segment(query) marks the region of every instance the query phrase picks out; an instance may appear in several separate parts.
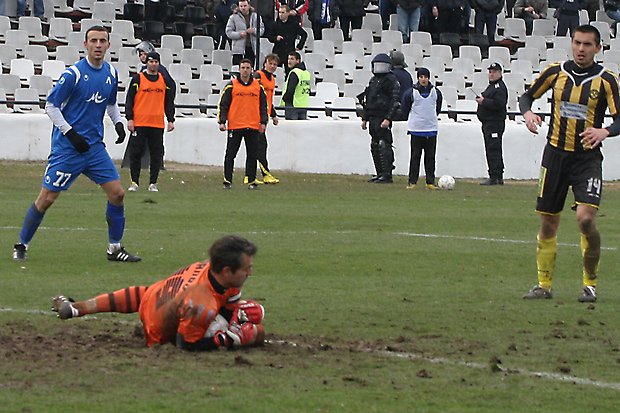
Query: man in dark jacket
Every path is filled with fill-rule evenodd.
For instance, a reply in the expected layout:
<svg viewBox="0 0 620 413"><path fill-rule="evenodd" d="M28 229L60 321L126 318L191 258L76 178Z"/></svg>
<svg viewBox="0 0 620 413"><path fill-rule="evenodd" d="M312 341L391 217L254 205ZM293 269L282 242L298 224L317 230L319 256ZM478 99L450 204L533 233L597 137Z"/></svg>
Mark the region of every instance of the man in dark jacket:
<svg viewBox="0 0 620 413"><path fill-rule="evenodd" d="M308 10L309 0L276 0L276 9L279 10L282 5L288 5L290 12L290 19L297 22L300 25L302 25L302 20L303 16Z"/></svg>
<svg viewBox="0 0 620 413"><path fill-rule="evenodd" d="M392 63L392 72L399 82L400 88L400 97L399 101L402 106L403 98L405 93L413 87L413 80L410 73L404 68L408 67L405 61L405 58L403 53L399 51L393 51L390 55ZM402 107L397 112L393 120L398 121L403 121L408 119L408 113L402 112Z"/></svg>
<svg viewBox="0 0 620 413"><path fill-rule="evenodd" d="M460 33L464 32L464 26L465 12L467 1L465 0L431 0L433 4L432 13L437 20L435 28L438 33L444 33L448 32L455 33Z"/></svg>
<svg viewBox="0 0 620 413"><path fill-rule="evenodd" d="M322 28L333 28L339 16L340 10L336 0L309 0L308 16L312 24L312 28L315 40L322 40Z"/></svg>
<svg viewBox="0 0 620 413"><path fill-rule="evenodd" d="M344 40L349 42L350 38L350 31L354 29L360 29L362 25L362 20L366 13L365 8L369 5L369 0L335 0L340 10L339 21L340 19L340 27L343 32Z"/></svg>
<svg viewBox="0 0 620 413"><path fill-rule="evenodd" d="M579 25L579 11L584 8L585 1L579 0L563 0L559 7L556 10L556 14L558 23L556 31L556 36L566 36L567 32L572 36L573 32Z"/></svg>
<svg viewBox="0 0 620 413"><path fill-rule="evenodd" d="M227 44L230 48L231 42L225 34L226 25L233 11L237 6L237 0L220 0L215 7L214 15L215 25L215 47L218 49L225 49Z"/></svg>
<svg viewBox="0 0 620 413"><path fill-rule="evenodd" d="M497 22L497 15L502 12L505 4L505 0L470 0L475 11L475 29L477 33L482 34L486 25L487 35L489 41L489 45L493 45L495 41L495 37Z"/></svg>
<svg viewBox="0 0 620 413"><path fill-rule="evenodd" d="M395 76L390 72L391 66L391 58L386 54L379 54L372 59L372 71L374 76L370 79L368 87L357 97L363 108L361 128L366 131L368 124L371 137L371 153L376 171L376 174L368 181L374 183L393 183L392 172L394 168L394 155L392 147L393 139L391 129L392 121L400 105L400 86Z"/></svg>
<svg viewBox="0 0 620 413"><path fill-rule="evenodd" d="M488 68L489 86L476 99L478 105L477 114L478 118L482 124L482 129L484 140L488 168L489 178L481 182L480 185L504 185L503 176L504 166L502 154L502 138L505 128L505 122L507 111L508 90L502 79L502 66L498 63L492 63Z"/></svg>
<svg viewBox="0 0 620 413"><path fill-rule="evenodd" d="M285 67L288 57L288 53L295 50L299 51L303 49L307 36L306 31L293 19L289 18L290 14L289 6L282 4L278 12L279 18L274 24L269 40L274 44L272 52L278 55L281 64ZM300 40L297 42L297 37Z"/></svg>

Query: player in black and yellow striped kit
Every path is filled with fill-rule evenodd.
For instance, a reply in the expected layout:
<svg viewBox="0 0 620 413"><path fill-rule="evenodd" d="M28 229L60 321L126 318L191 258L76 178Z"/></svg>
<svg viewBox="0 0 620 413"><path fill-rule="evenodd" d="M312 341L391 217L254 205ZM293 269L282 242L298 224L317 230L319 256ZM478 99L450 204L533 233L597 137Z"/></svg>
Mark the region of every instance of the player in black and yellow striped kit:
<svg viewBox="0 0 620 413"><path fill-rule="evenodd" d="M581 234L581 248L583 259L583 290L578 299L582 302L596 302L596 287L600 250L600 235L596 225L596 217L602 194L602 154L600 150L602 142L606 137L620 135L620 119L618 115L620 104L618 80L615 74L593 61L595 56L601 49L600 32L592 25L582 25L575 30L572 40L573 60L548 66L534 82L529 90L520 98L519 105L528 129L533 133L537 133L537 127L541 125L542 119L531 111L532 102L552 89L552 111L547 140L542 159L536 210L540 214L541 224L537 239L536 257L538 274L538 284L522 297L526 299L553 298L551 289L557 249L557 231L568 190L571 186L575 198L573 205ZM603 121L607 107L614 120L610 126L603 128Z"/></svg>

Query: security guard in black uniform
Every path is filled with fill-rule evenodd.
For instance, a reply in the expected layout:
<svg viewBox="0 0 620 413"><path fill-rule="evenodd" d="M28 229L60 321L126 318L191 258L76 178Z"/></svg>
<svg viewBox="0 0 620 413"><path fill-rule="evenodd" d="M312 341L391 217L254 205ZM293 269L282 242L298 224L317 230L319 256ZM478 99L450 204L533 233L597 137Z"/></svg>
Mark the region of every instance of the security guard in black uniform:
<svg viewBox="0 0 620 413"><path fill-rule="evenodd" d="M502 79L502 66L498 63L492 63L488 68L489 86L476 99L478 105L477 116L482 124L482 130L483 134L488 168L489 178L482 181L479 185L504 185L503 177L504 167L502 153L502 138L505 128L505 122L507 111L508 90Z"/></svg>
<svg viewBox="0 0 620 413"><path fill-rule="evenodd" d="M392 122L400 105L400 86L398 80L391 72L391 58L386 54L382 53L375 56L371 62L373 75L368 86L358 97L359 101L363 108L361 129L366 130L369 122L369 132L371 136L371 153L377 174L368 181L375 183L392 183L392 171L394 167L394 153L392 147L393 139L391 129Z"/></svg>

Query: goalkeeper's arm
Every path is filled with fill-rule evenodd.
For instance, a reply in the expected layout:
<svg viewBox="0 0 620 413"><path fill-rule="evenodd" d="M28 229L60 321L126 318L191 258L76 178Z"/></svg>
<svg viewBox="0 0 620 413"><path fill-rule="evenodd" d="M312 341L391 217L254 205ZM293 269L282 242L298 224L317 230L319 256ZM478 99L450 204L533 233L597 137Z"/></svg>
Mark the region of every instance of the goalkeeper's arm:
<svg viewBox="0 0 620 413"><path fill-rule="evenodd" d="M196 342L187 342L184 337L181 333L177 333L176 346L184 350L191 351L207 351L214 350L220 347L216 343L215 336L211 337L205 337Z"/></svg>
<svg viewBox="0 0 620 413"><path fill-rule="evenodd" d="M246 322L240 325L234 321L229 327L227 331L218 330L213 337L204 337L194 343L186 341L184 337L181 333L177 332L176 346L180 348L189 351L207 351L222 348L229 349L235 347L243 347L262 344L264 337L264 330L262 324L254 324L250 322Z"/></svg>

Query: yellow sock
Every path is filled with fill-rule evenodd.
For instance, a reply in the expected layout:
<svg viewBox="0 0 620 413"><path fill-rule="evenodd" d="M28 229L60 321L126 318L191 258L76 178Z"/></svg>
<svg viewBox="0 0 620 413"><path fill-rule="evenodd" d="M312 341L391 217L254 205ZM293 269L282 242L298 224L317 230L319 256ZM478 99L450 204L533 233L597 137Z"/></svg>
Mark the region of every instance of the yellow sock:
<svg viewBox="0 0 620 413"><path fill-rule="evenodd" d="M536 254L538 283L540 287L549 290L551 289L553 274L557 252L557 236L549 239L541 239L537 236L537 249Z"/></svg>
<svg viewBox="0 0 620 413"><path fill-rule="evenodd" d="M590 241L586 235L582 233L580 241L583 260L583 271L582 275L583 285L596 287L597 276L600 257L600 236L598 233L590 236Z"/></svg>

